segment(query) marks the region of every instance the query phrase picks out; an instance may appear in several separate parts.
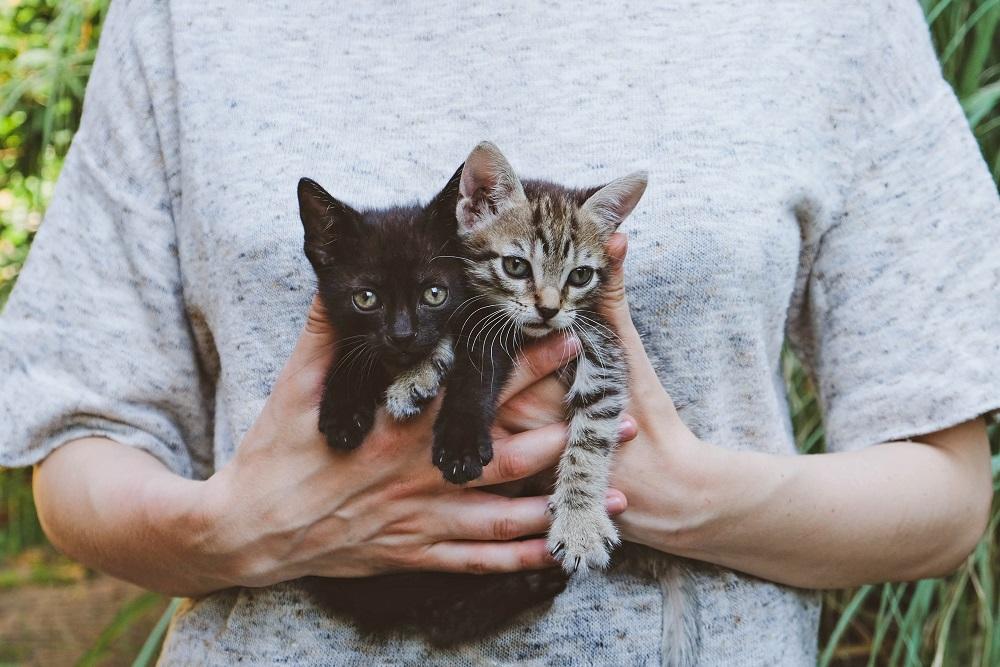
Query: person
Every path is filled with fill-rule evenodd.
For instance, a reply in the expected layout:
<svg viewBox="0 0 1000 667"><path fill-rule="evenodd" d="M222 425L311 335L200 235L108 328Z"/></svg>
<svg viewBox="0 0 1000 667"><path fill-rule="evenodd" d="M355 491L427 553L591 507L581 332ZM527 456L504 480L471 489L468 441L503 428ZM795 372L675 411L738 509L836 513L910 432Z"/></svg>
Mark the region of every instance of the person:
<svg viewBox="0 0 1000 667"><path fill-rule="evenodd" d="M522 175L591 186L638 167L650 170L650 189L625 227L629 254L606 307L629 352L632 398L608 503L624 538L690 560L701 632L698 665L803 665L815 662L820 589L946 574L962 562L984 530L992 489L983 415L1000 406L998 196L960 110L940 72L918 4L910 0L838 3L675 1L630 7L597 3L259 3L114 0L108 14L79 129L30 256L0 321L2 466L39 464L35 488L41 521L54 544L83 563L166 594L190 597L173 618L160 663L431 664L657 664L663 648L662 598L658 583L624 567L574 580L555 601L479 642L439 651L408 635L375 641L317 610L294 581L304 575L355 576L408 569L490 572L552 566L544 548L545 498L503 498L482 489L551 467L563 442L560 387L551 372L573 355L573 340L555 338L529 350L498 417L497 457L480 483L454 488L429 463L432 411L408 423L380 419L365 446L350 455L330 452L315 429L317 388L336 335L317 312L295 204L295 182L307 174L353 205L382 205L435 193L479 139L495 140ZM796 456L778 359L786 336L817 382L824 413L827 453Z"/></svg>

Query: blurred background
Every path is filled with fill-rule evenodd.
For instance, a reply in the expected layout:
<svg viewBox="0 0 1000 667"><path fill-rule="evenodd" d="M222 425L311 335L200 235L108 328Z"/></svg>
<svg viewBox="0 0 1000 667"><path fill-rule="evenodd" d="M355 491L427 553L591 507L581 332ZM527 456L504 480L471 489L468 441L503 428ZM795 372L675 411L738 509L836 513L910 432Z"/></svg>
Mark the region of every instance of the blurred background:
<svg viewBox="0 0 1000 667"><path fill-rule="evenodd" d="M0 0L0 309L6 299L31 244L77 124L83 96L108 0ZM149 664L155 660L174 601L93 572L59 555L46 541L33 510L29 469L0 470L0 665ZM995 501L990 526L982 542L959 571L947 579L883 585L828 593L824 600L820 665L948 665L979 667L1000 667L1000 537L1000 503ZM946 77L954 87L996 182L1000 183L1000 0L921 0ZM791 354L785 354L784 369L799 447L805 452L823 452L823 423L809 382ZM994 489L1000 489L1000 426L991 425Z"/></svg>

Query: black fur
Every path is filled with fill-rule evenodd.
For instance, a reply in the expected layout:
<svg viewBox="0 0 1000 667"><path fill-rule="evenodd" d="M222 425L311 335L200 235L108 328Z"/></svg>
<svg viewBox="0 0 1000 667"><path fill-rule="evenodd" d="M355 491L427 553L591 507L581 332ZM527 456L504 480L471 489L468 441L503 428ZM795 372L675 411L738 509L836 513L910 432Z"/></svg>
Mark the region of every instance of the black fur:
<svg viewBox="0 0 1000 667"><path fill-rule="evenodd" d="M305 251L316 272L320 297L342 343L326 379L320 410L319 428L333 448L350 450L361 445L371 428L376 409L395 376L427 355L455 323L448 323L467 296L461 261L441 256L458 254L455 212L461 168L429 205L358 211L334 198L313 181L303 178L298 185L300 212L305 231ZM302 580L307 591L328 611L348 617L365 633L381 634L409 629L417 631L438 646L474 639L502 627L510 618L562 592L568 580L560 570L486 575L439 573L406 573L350 579L312 577ZM384 307L363 313L352 302L354 292L365 287L378 291ZM431 309L418 302L423 289L430 284L446 285L449 291L447 303ZM483 404L453 400L459 414L470 414L470 423L481 424ZM467 460L481 473L484 453L491 447L488 439ZM404 351L392 343L389 336L405 334L415 336ZM462 376L447 394L458 396L471 377Z"/></svg>
<svg viewBox="0 0 1000 667"><path fill-rule="evenodd" d="M305 229L305 252L316 272L319 294L331 322L336 326L339 344L334 365L329 370L320 407L319 428L333 448L352 450L361 444L371 428L376 408L396 374L427 357L447 332L452 314L466 296L461 262L447 256L457 254L454 211L458 173L426 207L403 206L374 210L358 211L332 197L315 182L302 178L298 188L301 218ZM363 312L352 302L353 293L362 288L374 289L383 304L370 312ZM424 290L433 285L447 286L448 298L443 305L433 308L419 301ZM396 341L412 336L412 340L401 344Z"/></svg>

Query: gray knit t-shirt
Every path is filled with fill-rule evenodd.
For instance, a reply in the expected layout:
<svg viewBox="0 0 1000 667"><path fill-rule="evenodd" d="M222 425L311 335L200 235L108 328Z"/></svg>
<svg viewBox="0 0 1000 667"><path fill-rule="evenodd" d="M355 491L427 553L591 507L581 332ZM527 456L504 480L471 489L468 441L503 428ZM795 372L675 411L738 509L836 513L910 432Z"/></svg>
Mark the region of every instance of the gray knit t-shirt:
<svg viewBox="0 0 1000 667"><path fill-rule="evenodd" d="M435 193L478 140L498 142L521 174L578 185L598 184L640 167L650 170L650 188L626 227L631 242L626 274L635 317L675 399L687 405L702 438L726 447L790 454L795 451L779 364L785 336L803 356L820 387L830 449L842 451L941 429L1000 406L1000 204L954 95L943 81L916 1L830 2L732 0L643 3L555 2L236 2L232 0L115 0L108 16L80 127L35 246L0 322L0 465L30 465L71 439L98 434L147 450L182 476L205 478L229 459L263 404L304 323L315 282L302 248L294 184L307 174L347 201L361 205L412 201ZM315 609L295 584L226 591L184 605L172 622L163 664L480 664L487 663L652 665L660 659L661 593L656 584L624 571L574 580L549 610L524 617L494 638L455 651L434 651L414 639L375 644ZM803 665L815 662L818 610L816 594L705 565L696 571L704 665Z"/></svg>

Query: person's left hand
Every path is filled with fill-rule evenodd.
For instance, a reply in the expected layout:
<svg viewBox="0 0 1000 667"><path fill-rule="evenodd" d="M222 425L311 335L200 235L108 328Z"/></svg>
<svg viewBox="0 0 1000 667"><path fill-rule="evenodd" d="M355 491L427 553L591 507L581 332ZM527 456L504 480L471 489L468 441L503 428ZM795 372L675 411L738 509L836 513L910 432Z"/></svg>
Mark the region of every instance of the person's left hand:
<svg viewBox="0 0 1000 667"><path fill-rule="evenodd" d="M699 498L699 490L704 488L701 469L697 462L712 449L700 441L681 419L670 396L662 385L644 348L642 340L632 321L624 288L623 264L627 248L627 237L616 232L608 243L612 264L601 311L621 339L627 354L630 379L628 413L637 425L637 434L627 447L620 447L616 453L611 483L628 497L628 510L616 518L623 540L662 547L664 534L678 536L695 523L699 512L708 509L711 499Z"/></svg>

